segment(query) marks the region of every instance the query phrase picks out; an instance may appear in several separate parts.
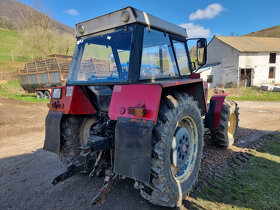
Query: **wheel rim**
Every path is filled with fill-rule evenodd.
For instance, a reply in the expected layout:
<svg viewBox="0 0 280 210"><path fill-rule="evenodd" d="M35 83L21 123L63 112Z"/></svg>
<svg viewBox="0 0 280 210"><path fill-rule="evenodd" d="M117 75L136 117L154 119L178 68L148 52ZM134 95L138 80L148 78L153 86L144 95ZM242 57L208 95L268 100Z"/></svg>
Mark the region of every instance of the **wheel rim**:
<svg viewBox="0 0 280 210"><path fill-rule="evenodd" d="M89 137L92 135L93 135L93 129L96 125L97 124L97 120L94 118L88 118L84 123L82 128L81 131L80 142L82 146L87 145Z"/></svg>
<svg viewBox="0 0 280 210"><path fill-rule="evenodd" d="M198 130L195 122L192 118L188 116L183 118L179 123L177 127L174 135L172 140L171 149L171 172L174 178L179 181L183 182L187 180L191 174L194 168L197 156L198 148L197 150L198 142Z"/></svg>
<svg viewBox="0 0 280 210"><path fill-rule="evenodd" d="M44 98L46 99L50 99L51 96L49 92L47 90L44 94Z"/></svg>
<svg viewBox="0 0 280 210"><path fill-rule="evenodd" d="M43 93L39 91L37 92L36 93L36 98L39 99L43 98Z"/></svg>
<svg viewBox="0 0 280 210"><path fill-rule="evenodd" d="M231 138L233 138L236 128L236 117L235 113L231 113L228 123L228 136Z"/></svg>

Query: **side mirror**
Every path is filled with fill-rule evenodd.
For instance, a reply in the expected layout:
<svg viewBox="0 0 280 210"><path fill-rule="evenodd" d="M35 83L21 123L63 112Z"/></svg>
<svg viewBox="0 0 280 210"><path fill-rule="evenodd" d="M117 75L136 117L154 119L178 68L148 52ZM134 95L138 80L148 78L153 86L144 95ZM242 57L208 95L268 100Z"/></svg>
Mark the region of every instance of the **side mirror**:
<svg viewBox="0 0 280 210"><path fill-rule="evenodd" d="M195 71L197 67L196 66L196 62L191 62L192 67Z"/></svg>
<svg viewBox="0 0 280 210"><path fill-rule="evenodd" d="M207 40L204 38L202 38L197 41L197 48L196 46L197 52L197 64L200 66L202 66L206 64L207 58Z"/></svg>

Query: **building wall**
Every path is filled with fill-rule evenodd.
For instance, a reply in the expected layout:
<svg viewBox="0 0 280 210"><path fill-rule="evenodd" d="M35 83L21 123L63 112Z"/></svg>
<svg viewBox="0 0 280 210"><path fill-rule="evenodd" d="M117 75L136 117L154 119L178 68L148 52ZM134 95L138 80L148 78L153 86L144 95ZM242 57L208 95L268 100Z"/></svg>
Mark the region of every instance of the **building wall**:
<svg viewBox="0 0 280 210"><path fill-rule="evenodd" d="M217 81L216 83L210 84L209 83L209 87L225 86L228 83L232 83L233 86L237 86L238 82L238 74L239 70L238 67L239 51L238 51L230 46L222 42L215 37L214 37L209 44L207 50L207 64L221 63L219 65L211 68L209 72L209 74L213 75L213 81ZM204 75L206 74L205 72Z"/></svg>
<svg viewBox="0 0 280 210"><path fill-rule="evenodd" d="M278 85L280 85L280 53L277 53L276 56L276 68L275 79L275 83Z"/></svg>
<svg viewBox="0 0 280 210"><path fill-rule="evenodd" d="M252 85L259 86L262 84L275 84L280 83L280 53L276 53L276 63L271 64L269 61L270 53L240 53L239 58L239 69L247 68L248 69L252 68L253 69L252 80ZM275 78L270 80L269 75L269 67L275 67Z"/></svg>
<svg viewBox="0 0 280 210"><path fill-rule="evenodd" d="M201 77L204 81L208 81L206 80L209 79L209 75L213 75L213 78L211 83L208 82L208 86L209 88L213 88L221 86L221 74L219 74L219 69L220 71L221 67L220 65L216 65L216 66L209 67L204 70L200 72L199 72Z"/></svg>

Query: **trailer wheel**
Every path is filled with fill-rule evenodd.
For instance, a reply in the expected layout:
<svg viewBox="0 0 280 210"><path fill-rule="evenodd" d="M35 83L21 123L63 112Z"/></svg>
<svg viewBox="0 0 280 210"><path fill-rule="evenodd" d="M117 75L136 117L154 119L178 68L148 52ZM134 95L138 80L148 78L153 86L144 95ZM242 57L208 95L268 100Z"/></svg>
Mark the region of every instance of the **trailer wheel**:
<svg viewBox="0 0 280 210"><path fill-rule="evenodd" d="M44 98L50 100L51 96L50 92L49 91L45 91L44 94Z"/></svg>
<svg viewBox="0 0 280 210"><path fill-rule="evenodd" d="M183 200L192 189L197 179L200 167L203 149L203 126L200 112L196 103L193 98L184 93L176 92L162 98L160 106L157 125L153 128L153 152L151 168L151 184L141 189L140 194L152 203L157 205L169 207L180 206Z"/></svg>
<svg viewBox="0 0 280 210"><path fill-rule="evenodd" d="M218 146L224 147L228 147L232 145L236 136L238 128L239 116L239 109L236 103L233 101L225 99L221 112L220 117L220 125L216 132L212 132L212 138L214 143Z"/></svg>
<svg viewBox="0 0 280 210"><path fill-rule="evenodd" d="M97 120L95 117L89 116L85 116L73 115L71 116L66 116L62 119L61 126L61 144L60 151L59 155L62 162L66 164L69 164L72 160L72 162L79 161L81 158L80 154L79 147L83 145L86 145L91 132L93 127L97 124Z"/></svg>
<svg viewBox="0 0 280 210"><path fill-rule="evenodd" d="M42 91L36 91L36 97L37 99L41 99L44 98L44 93L43 95Z"/></svg>

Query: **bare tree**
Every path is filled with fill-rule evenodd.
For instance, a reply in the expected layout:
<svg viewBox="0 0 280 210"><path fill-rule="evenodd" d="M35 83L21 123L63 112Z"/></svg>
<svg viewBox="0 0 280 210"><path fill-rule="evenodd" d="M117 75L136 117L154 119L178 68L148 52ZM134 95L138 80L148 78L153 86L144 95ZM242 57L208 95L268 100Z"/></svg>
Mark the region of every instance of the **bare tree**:
<svg viewBox="0 0 280 210"><path fill-rule="evenodd" d="M19 10L18 13L19 18L17 27L21 38L19 46L19 52L32 58L45 57L51 54L69 54L73 52L75 40L73 36L69 34L60 32L53 23L51 24L50 14L50 10L46 7L39 1L34 1L34 6L32 8L26 5L24 10Z"/></svg>

